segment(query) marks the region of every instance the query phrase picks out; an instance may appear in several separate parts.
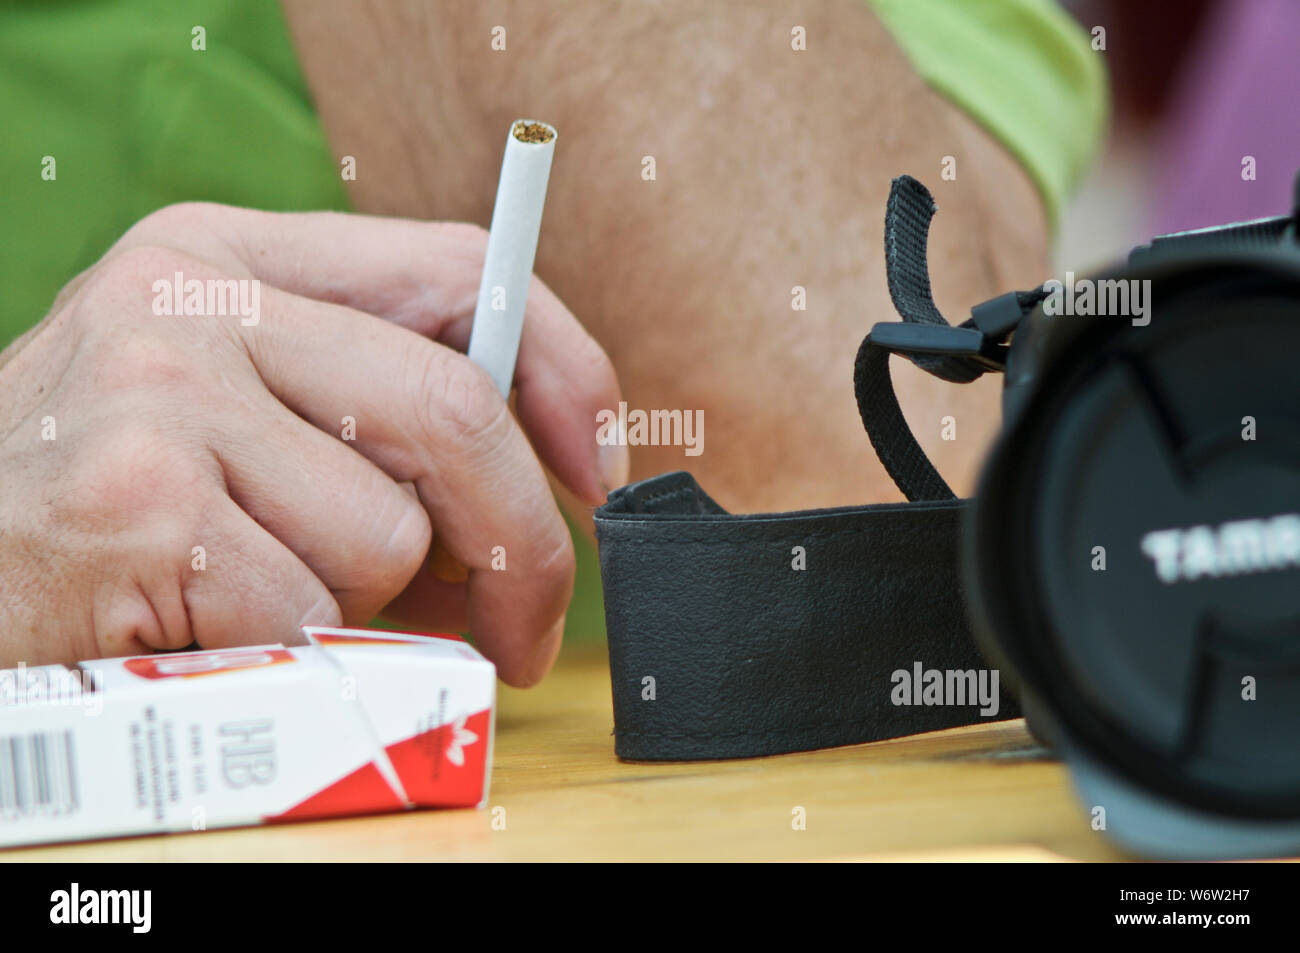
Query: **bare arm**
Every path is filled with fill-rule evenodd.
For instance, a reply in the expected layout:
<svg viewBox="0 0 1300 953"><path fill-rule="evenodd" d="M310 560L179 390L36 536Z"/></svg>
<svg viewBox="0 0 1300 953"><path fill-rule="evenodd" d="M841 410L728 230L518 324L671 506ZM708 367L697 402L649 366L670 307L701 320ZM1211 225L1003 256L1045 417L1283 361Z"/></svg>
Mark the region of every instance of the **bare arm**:
<svg viewBox="0 0 1300 953"><path fill-rule="evenodd" d="M1041 281L1047 233L1040 201L1024 171L971 120L924 85L862 0L729 3L475 3L380 0L330 4L284 0L296 43L335 150L358 159L352 198L363 212L488 222L504 131L516 116L544 117L562 131L536 269L610 354L631 408L703 409L707 424L704 454L688 459L680 446L633 448L632 478L685 466L725 505L737 511L836 505L899 497L861 430L851 386L853 354L871 322L892 319L881 256L882 208L892 176L908 171L932 187L941 208L932 237L936 300L951 317L993 293ZM940 383L899 361L895 374L903 406L923 445L958 492L968 492L997 418L997 381L959 387ZM940 439L940 419L957 418L957 441ZM939 181L944 156L956 158L957 180ZM792 287L806 287L807 311L792 311ZM807 50L791 50L793 26L806 28ZM506 51L491 49L495 26L506 29ZM642 179L644 156L654 156L656 179Z"/></svg>

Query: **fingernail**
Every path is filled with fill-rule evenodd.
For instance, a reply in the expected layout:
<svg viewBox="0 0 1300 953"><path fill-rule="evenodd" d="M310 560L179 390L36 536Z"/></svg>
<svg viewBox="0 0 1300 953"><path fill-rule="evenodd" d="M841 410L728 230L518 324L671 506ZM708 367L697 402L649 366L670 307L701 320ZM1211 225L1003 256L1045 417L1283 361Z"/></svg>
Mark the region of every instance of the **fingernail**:
<svg viewBox="0 0 1300 953"><path fill-rule="evenodd" d="M444 583L457 584L465 582L468 578L469 572L441 543L436 536L431 545L428 560L429 569L435 577Z"/></svg>
<svg viewBox="0 0 1300 953"><path fill-rule="evenodd" d="M606 493L623 486L628 482L630 470L630 458L627 446L620 443L603 444L598 447L598 470Z"/></svg>
<svg viewBox="0 0 1300 953"><path fill-rule="evenodd" d="M553 664L561 646L565 627L565 616L561 616L557 623L547 633L537 647L534 652L528 668L528 685L537 684L548 672Z"/></svg>

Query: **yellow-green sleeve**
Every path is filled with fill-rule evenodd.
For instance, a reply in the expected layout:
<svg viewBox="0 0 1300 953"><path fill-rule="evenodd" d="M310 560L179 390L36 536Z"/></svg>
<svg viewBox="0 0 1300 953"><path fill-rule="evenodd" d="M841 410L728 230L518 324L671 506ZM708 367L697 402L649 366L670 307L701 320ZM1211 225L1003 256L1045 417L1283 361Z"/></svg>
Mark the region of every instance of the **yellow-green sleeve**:
<svg viewBox="0 0 1300 953"><path fill-rule="evenodd" d="M866 0L925 81L990 131L1021 162L1038 187L1052 222L1096 153L1106 127L1108 94L1102 51L1093 50L1090 35L1052 0Z"/></svg>

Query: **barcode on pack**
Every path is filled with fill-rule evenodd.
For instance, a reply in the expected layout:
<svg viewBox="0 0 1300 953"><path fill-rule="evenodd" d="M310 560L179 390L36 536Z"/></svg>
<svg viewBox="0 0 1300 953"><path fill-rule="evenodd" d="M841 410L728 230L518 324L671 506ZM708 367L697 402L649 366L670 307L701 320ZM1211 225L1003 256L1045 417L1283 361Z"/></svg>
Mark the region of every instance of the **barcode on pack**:
<svg viewBox="0 0 1300 953"><path fill-rule="evenodd" d="M79 807L76 780L76 764L72 730L15 736L0 736L0 820L10 821L39 816L56 816L74 813Z"/></svg>

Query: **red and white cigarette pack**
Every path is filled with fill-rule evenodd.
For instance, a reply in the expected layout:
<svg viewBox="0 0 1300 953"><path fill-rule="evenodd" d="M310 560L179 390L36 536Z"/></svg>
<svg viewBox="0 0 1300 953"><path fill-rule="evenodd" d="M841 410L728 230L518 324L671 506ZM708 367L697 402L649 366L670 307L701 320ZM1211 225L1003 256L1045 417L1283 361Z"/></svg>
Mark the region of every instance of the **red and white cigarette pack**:
<svg viewBox="0 0 1300 953"><path fill-rule="evenodd" d="M495 711L495 668L460 637L307 626L308 646L275 645L88 661L73 669L55 666L0 671L0 846L208 829L426 807L482 807L489 787Z"/></svg>

